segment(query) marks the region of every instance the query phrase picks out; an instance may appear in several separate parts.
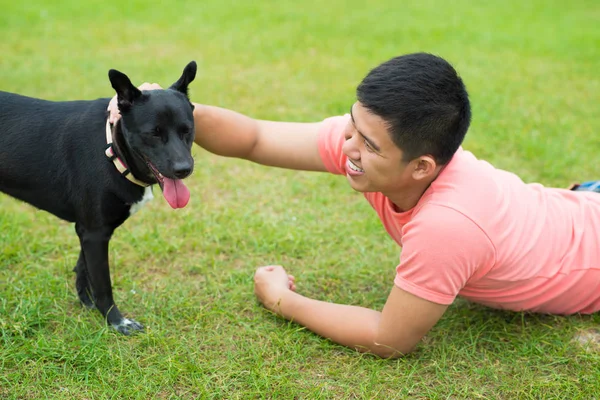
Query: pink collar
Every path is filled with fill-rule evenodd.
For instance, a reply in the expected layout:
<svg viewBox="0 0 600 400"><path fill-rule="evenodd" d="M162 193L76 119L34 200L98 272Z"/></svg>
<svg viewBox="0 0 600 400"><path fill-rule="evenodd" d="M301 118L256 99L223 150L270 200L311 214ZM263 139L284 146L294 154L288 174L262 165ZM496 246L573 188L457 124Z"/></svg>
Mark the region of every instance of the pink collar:
<svg viewBox="0 0 600 400"><path fill-rule="evenodd" d="M132 182L140 186L145 187L151 186L150 185L135 178L126 165L117 155L113 148L113 140L111 127L109 122L107 119L106 128L106 134L107 146L105 152L106 156L112 161L119 172L126 178Z"/></svg>

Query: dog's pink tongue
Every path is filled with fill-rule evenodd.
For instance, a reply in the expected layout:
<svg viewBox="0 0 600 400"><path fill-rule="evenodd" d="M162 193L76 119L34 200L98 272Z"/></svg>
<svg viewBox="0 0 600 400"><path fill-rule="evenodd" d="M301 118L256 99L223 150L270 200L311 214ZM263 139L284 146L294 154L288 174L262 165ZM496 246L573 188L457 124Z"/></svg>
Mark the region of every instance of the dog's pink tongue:
<svg viewBox="0 0 600 400"><path fill-rule="evenodd" d="M190 197L190 193L188 189L185 185L181 180L175 180L163 177L163 194L165 198L169 204L173 209L182 208L186 206L188 202Z"/></svg>

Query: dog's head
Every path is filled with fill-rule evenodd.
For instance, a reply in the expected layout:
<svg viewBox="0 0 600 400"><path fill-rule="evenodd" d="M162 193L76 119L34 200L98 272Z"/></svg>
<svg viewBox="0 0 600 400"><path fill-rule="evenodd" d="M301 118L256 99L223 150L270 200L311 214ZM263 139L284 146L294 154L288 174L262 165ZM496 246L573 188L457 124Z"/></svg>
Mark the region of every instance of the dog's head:
<svg viewBox="0 0 600 400"><path fill-rule="evenodd" d="M158 90L140 91L134 86L126 75L113 69L109 70L109 79L117 94L118 106L122 117L121 124L124 140L129 150L145 163L149 173L159 184L166 199L173 208L184 207L189 199L189 192L181 181L193 172L194 162L191 152L194 136L193 106L188 97L188 86L194 79L198 68L193 60L185 68L180 78L166 90Z"/></svg>

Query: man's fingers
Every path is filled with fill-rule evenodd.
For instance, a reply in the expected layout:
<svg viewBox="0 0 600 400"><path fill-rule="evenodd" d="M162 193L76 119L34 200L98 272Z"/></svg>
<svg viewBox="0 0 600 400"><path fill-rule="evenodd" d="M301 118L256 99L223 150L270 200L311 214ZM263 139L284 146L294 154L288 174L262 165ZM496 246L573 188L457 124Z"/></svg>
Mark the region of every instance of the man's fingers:
<svg viewBox="0 0 600 400"><path fill-rule="evenodd" d="M108 107L109 113L109 121L112 125L113 124L117 122L120 116L120 115L117 104L117 98L118 97L114 96L109 103Z"/></svg>
<svg viewBox="0 0 600 400"><path fill-rule="evenodd" d="M278 268L282 268L281 266L277 265L270 265L268 266L263 266L258 268L258 270L273 271Z"/></svg>
<svg viewBox="0 0 600 400"><path fill-rule="evenodd" d="M140 90L153 90L162 89L162 88L159 84L155 83L150 83L146 82L144 83L137 88Z"/></svg>

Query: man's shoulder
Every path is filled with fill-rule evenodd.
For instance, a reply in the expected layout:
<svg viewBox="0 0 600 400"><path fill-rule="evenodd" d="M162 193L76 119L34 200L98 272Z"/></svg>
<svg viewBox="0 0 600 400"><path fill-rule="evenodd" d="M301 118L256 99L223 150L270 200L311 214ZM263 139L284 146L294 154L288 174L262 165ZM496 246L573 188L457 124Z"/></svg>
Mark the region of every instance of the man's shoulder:
<svg viewBox="0 0 600 400"><path fill-rule="evenodd" d="M486 218L492 214L497 212L498 208L506 207L514 199L513 194L528 191L527 185L515 174L496 168L489 163L478 159L471 153L461 148L424 194L419 204L422 208L428 205L435 205L445 209L446 213L458 213L472 219Z"/></svg>
<svg viewBox="0 0 600 400"><path fill-rule="evenodd" d="M344 174L345 156L342 151L342 147L344 142L344 130L351 116L347 115L326 118L320 123L317 135L317 144L320 157L327 171L336 174Z"/></svg>

